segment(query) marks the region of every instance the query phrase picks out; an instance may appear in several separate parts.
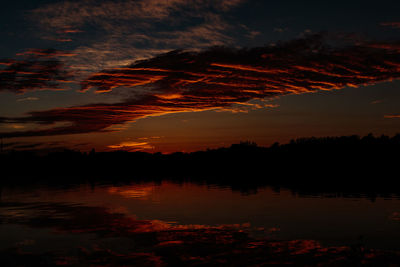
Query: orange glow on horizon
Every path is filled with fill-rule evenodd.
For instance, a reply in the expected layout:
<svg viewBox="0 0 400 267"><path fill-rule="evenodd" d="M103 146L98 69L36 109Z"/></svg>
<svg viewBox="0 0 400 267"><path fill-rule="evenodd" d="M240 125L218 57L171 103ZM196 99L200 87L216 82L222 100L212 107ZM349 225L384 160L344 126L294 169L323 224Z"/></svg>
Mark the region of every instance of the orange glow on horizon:
<svg viewBox="0 0 400 267"><path fill-rule="evenodd" d="M139 142L127 141L117 144L113 145L109 145L108 148L115 149L121 149L125 150L134 151L150 149L154 149L155 148L148 143L146 142Z"/></svg>

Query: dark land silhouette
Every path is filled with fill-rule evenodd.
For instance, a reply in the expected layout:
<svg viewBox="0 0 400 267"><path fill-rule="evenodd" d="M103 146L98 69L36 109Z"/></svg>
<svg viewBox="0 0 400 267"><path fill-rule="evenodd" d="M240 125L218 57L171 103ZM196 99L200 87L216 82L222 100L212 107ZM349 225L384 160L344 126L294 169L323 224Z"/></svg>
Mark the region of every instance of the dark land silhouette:
<svg viewBox="0 0 400 267"><path fill-rule="evenodd" d="M81 183L125 183L143 181L154 181L171 180L179 183L190 182L227 186L245 193L256 192L259 187L271 186L278 191L282 188L288 188L299 194L330 194L343 196L357 194L364 194L371 197L400 195L398 171L400 159L400 133L392 137L384 135L377 137L370 134L364 137L354 136L314 138L316 137L296 139L286 144L276 143L269 147L261 147L251 142L242 142L228 147L188 153L179 152L170 154L119 151L111 152L94 152L86 153L70 150L49 153L45 155L32 151L6 151L0 154L1 170L1 184L27 186L37 183L60 185L69 185Z"/></svg>

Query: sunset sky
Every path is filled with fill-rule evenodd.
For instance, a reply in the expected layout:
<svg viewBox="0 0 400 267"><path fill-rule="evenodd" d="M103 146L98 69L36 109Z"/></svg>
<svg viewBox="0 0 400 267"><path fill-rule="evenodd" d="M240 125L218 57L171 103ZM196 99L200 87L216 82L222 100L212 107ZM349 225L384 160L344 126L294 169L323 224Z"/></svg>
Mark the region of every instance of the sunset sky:
<svg viewBox="0 0 400 267"><path fill-rule="evenodd" d="M3 2L0 19L0 135L3 139L4 149L28 150L32 149L47 150L66 148L87 151L94 147L97 151L121 150L157 152L192 151L225 146L247 140L265 146L299 137L380 134L393 135L400 131L400 1L284 1L246 0L132 0L38 1L18 0Z"/></svg>

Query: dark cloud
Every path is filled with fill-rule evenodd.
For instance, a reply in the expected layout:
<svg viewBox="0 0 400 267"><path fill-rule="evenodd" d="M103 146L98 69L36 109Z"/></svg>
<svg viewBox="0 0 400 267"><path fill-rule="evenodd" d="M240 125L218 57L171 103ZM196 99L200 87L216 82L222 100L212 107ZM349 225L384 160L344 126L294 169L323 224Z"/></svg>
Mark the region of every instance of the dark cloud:
<svg viewBox="0 0 400 267"><path fill-rule="evenodd" d="M72 54L52 49L40 50L42 49L32 49L17 55L24 58L16 60L10 59L0 61L0 91L10 91L16 93L23 93L28 91L41 90L58 90L61 88L60 84L70 82L72 75L65 67L59 57L72 56Z"/></svg>
<svg viewBox="0 0 400 267"><path fill-rule="evenodd" d="M125 123L142 117L158 115L175 112L195 111L215 108L216 103L195 103L189 100L178 103L174 101L163 100L155 96L151 96L140 99L122 102L114 104L98 104L76 107L56 109L29 113L29 117L17 118L0 118L0 122L7 123L36 123L47 126L56 123L65 123L68 125L38 130L0 133L2 137L45 136L68 134L76 134L83 133L112 131L112 129L106 129L111 126ZM226 104L220 103L221 108Z"/></svg>
<svg viewBox="0 0 400 267"><path fill-rule="evenodd" d="M398 43L359 43L355 45L338 45L320 35L313 35L305 38L270 46L247 49L234 49L223 47L214 48L199 52L174 51L146 60L138 62L128 67L105 70L94 74L81 83L83 92L92 89L98 92L109 92L119 88L147 93L113 104L96 104L67 108L63 108L29 113L27 117L19 118L0 118L0 122L21 123L36 123L46 125L61 123L65 125L41 130L2 133L3 137L35 136L85 133L94 132L111 131L113 125L121 124L148 116L154 116L168 113L209 110L214 109L232 109L239 105L250 105L249 100L270 98L291 94L299 94L367 85L400 78L400 53Z"/></svg>
<svg viewBox="0 0 400 267"><path fill-rule="evenodd" d="M384 22L379 25L384 26L395 28L400 28L400 22Z"/></svg>
<svg viewBox="0 0 400 267"><path fill-rule="evenodd" d="M18 144L13 146L13 149L34 149L39 147L43 145L43 143L25 143L21 144Z"/></svg>
<svg viewBox="0 0 400 267"><path fill-rule="evenodd" d="M44 151L48 151L63 150L67 148L68 143L66 142L11 142L7 143L2 143L2 148L6 150L23 150L28 151L33 150L38 151L42 150ZM76 144L78 145L73 145L76 146L81 146L81 144Z"/></svg>
<svg viewBox="0 0 400 267"><path fill-rule="evenodd" d="M16 146L21 144L21 142L12 142L8 143L3 143L1 144L2 148L2 149L6 149L7 148Z"/></svg>

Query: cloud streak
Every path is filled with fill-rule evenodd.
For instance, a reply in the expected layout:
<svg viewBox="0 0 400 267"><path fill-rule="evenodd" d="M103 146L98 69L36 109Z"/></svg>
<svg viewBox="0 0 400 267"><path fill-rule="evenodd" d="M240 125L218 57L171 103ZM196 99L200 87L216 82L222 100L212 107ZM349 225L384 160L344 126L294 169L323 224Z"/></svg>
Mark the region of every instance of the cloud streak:
<svg viewBox="0 0 400 267"><path fill-rule="evenodd" d="M394 28L400 29L400 22L384 22L379 25L384 26Z"/></svg>
<svg viewBox="0 0 400 267"><path fill-rule="evenodd" d="M172 0L168 1L160 0L119 0L115 1L103 0L85 0L83 1L63 1L46 5L31 11L31 19L40 26L40 34L43 39L49 39L59 42L74 41L75 46L74 51L79 56L68 59L68 64L85 75L90 72L123 65L127 62L150 57L169 51L188 47L202 49L214 45L231 45L235 42L232 36L237 29L223 18L229 11L241 4L245 0ZM84 31L85 35L79 34L80 31Z"/></svg>
<svg viewBox="0 0 400 267"><path fill-rule="evenodd" d="M377 82L399 78L399 48L398 44L380 43L367 44L340 48L329 47L325 44L321 35L313 35L306 38L280 44L276 47L264 47L249 49L231 49L224 47L214 48L201 52L174 51L148 60L142 61L125 68L118 68L104 71L93 75L86 80L82 82L82 90L96 88L97 92L110 91L118 87L132 87L148 85L161 92L160 97L164 99L181 97L186 98L191 97L210 96L214 94L218 99L220 95L236 97L238 93L247 100L291 93L301 93L337 89L349 86L371 85Z"/></svg>
<svg viewBox="0 0 400 267"><path fill-rule="evenodd" d="M26 98L22 98L15 100L18 102L32 101L36 101L40 99L37 97L24 97Z"/></svg>
<svg viewBox="0 0 400 267"><path fill-rule="evenodd" d="M127 142L122 142L118 144L112 145L110 145L107 147L113 149L118 150L138 151L145 150L154 149L154 146L151 145L147 142L141 142L125 141Z"/></svg>
<svg viewBox="0 0 400 267"><path fill-rule="evenodd" d="M384 118L391 119L400 119L400 114L392 114L388 115L384 115Z"/></svg>
<svg viewBox="0 0 400 267"><path fill-rule="evenodd" d="M118 103L110 104L97 104L32 112L21 118L0 118L1 123L36 123L40 125L51 126L61 122L62 126L36 130L2 133L2 137L36 136L101 132L111 131L113 126L122 124L146 117L171 113L200 111L217 109L224 110L233 110L239 107L260 107L251 100L261 100L291 94L309 93L369 85L400 78L400 51L393 45L375 43L372 45L368 43L346 46L329 46L322 35L313 35L305 38L282 43L272 47L268 46L249 49L237 49L218 47L199 52L181 51L173 51L150 59L137 62L127 67L108 69L92 75L81 83L81 91L93 90L99 93L106 92L117 93L121 90L132 94L132 97Z"/></svg>
<svg viewBox="0 0 400 267"><path fill-rule="evenodd" d="M73 56L73 54L51 49L32 49L16 55L23 57L24 58L16 60L10 59L0 61L0 91L10 91L19 94L29 91L42 90L60 90L63 83L69 83L72 77L72 73L66 69L64 63L59 59L60 57Z"/></svg>
<svg viewBox="0 0 400 267"><path fill-rule="evenodd" d="M86 0L82 1L64 1L60 3L50 4L32 11L31 15L37 19L43 25L49 28L58 28L58 32L67 29L83 27L86 23L99 25L106 29L110 26L110 20L116 20L123 21L136 19L145 20L162 20L171 19L171 15L175 12L181 12L185 10L186 13L191 13L192 16L211 9L217 11L225 12L239 5L244 0L171 0L167 1L161 0L117 1L103 1Z"/></svg>

